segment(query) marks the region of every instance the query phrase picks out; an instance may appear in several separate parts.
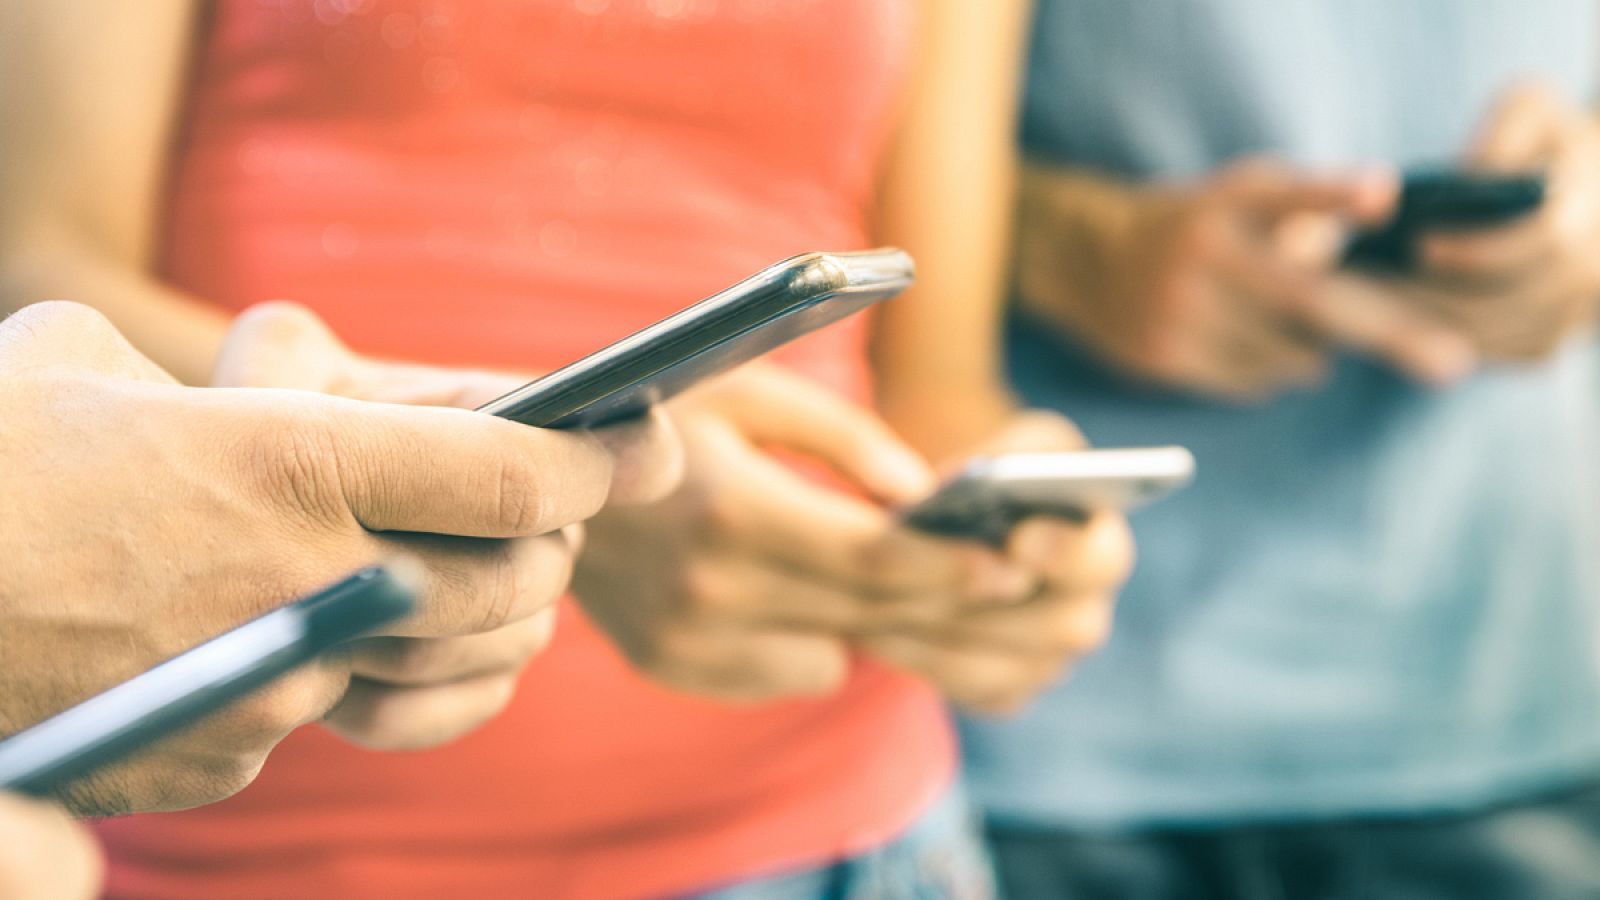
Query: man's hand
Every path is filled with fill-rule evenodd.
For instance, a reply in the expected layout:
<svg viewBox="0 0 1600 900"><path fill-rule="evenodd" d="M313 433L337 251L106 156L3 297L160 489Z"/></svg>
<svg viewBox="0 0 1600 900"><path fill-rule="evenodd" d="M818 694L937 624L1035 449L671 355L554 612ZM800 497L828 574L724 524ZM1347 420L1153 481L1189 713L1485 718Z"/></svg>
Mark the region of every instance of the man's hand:
<svg viewBox="0 0 1600 900"><path fill-rule="evenodd" d="M352 661L336 659L305 668L140 756L69 787L64 800L84 814L181 808L222 798L248 784L278 739L335 708L334 727L375 746L416 746L453 737L497 711L509 690L482 658L520 659L543 626L529 623L564 590L575 547L563 529L597 513L613 489L615 459L595 437L535 429L460 410L403 408L288 391L183 388L132 349L100 315L82 307L60 303L32 306L0 324L0 493L9 499L0 534L8 559L0 585L0 734L15 731L310 589L401 550L426 566L430 584L420 612L385 631L388 637L446 639L363 656L364 665L413 690L349 690Z"/></svg>
<svg viewBox="0 0 1600 900"><path fill-rule="evenodd" d="M87 900L98 896L103 866L98 850L88 833L59 809L0 794L0 896L9 900Z"/></svg>
<svg viewBox="0 0 1600 900"><path fill-rule="evenodd" d="M579 563L573 591L591 616L641 672L669 686L735 702L829 693L848 675L853 637L899 626L938 622L963 605L1017 603L1037 590L1037 578L991 549L947 543L907 531L883 505L918 499L934 486L928 467L872 414L796 376L758 364L740 370L675 402L674 416L683 431L688 457L687 481L677 493L653 508L608 511L591 523L589 545ZM824 486L795 472L777 453L828 467L863 497Z"/></svg>
<svg viewBox="0 0 1600 900"><path fill-rule="evenodd" d="M444 637L378 637L354 643L347 653L352 682L344 697L327 715L323 724L356 743L390 749L438 743L481 722L508 703L524 664L546 646L554 631L556 606L551 602L523 619L484 633ZM291 388L383 403L474 408L523 384L528 379L490 371L452 369L372 360L351 352L311 311L291 303L272 303L253 307L238 318L223 349L213 381L220 386ZM595 432L614 460L609 503L641 503L658 499L677 485L682 469L682 449L668 419L657 412L649 421ZM514 581L551 585L547 562L534 551L545 536L515 540L506 548L522 570L509 573ZM573 553L582 545L582 525L570 525L562 532ZM566 565L558 571L563 585Z"/></svg>
<svg viewBox="0 0 1600 900"><path fill-rule="evenodd" d="M927 622L868 631L860 642L878 657L927 679L956 703L979 712L1012 711L1055 680L1075 661L1100 646L1110 634L1115 596L1132 566L1133 544L1123 516L1102 512L1083 524L1042 517L1023 522L1014 529L1007 542L1005 557L1037 581L1037 591L1018 602L951 607L947 614ZM1085 442L1070 422L1050 413L1030 412L1017 416L1009 428L980 450L985 453L1032 452L1081 449Z"/></svg>
<svg viewBox="0 0 1600 900"><path fill-rule="evenodd" d="M1493 172L1545 172L1548 198L1538 212L1501 228L1436 234L1423 240L1424 278L1397 288L1411 302L1430 310L1468 334L1484 358L1508 363L1544 359L1574 332L1592 325L1600 299L1600 121L1543 86L1531 85L1511 89L1489 117L1468 157L1468 168Z"/></svg>
<svg viewBox="0 0 1600 900"><path fill-rule="evenodd" d="M1447 382L1462 375L1473 362L1471 346L1443 323L1394 297L1331 290L1342 230L1348 224L1376 223L1388 215L1394 199L1393 179L1385 175L1313 178L1268 161L1252 160L1227 167L1199 185L1135 187L1036 166L1025 174L1019 210L1017 285L1025 307L1072 332L1133 375L1177 388L1238 400L1254 400L1320 380L1335 346L1375 355L1426 382Z"/></svg>

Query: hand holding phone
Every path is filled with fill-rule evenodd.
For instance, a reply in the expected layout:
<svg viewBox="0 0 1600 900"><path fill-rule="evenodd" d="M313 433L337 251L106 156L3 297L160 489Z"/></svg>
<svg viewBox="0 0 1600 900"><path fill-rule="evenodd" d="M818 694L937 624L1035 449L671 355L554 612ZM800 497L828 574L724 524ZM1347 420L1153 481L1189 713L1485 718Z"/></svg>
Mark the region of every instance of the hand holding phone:
<svg viewBox="0 0 1600 900"><path fill-rule="evenodd" d="M1037 515L1084 521L1097 510L1127 511L1156 500L1188 484L1193 478L1194 460L1189 451L1179 446L1153 448L1088 450L1045 453L1019 453L975 458L927 499L902 511L902 518L910 527L939 536L980 541L1002 547L1014 526Z"/></svg>
<svg viewBox="0 0 1600 900"><path fill-rule="evenodd" d="M417 598L416 574L400 576L390 569L376 567L362 570L306 598L252 620L0 742L0 789L44 797L108 764L114 763L226 706L335 647L412 611Z"/></svg>
<svg viewBox="0 0 1600 900"><path fill-rule="evenodd" d="M1430 233L1478 231L1497 228L1536 212L1544 202L1546 187L1544 175L1536 173L1513 174L1442 170L1413 172L1405 176L1395 214L1381 227L1356 234L1346 249L1344 261L1348 267L1384 272L1410 273L1418 266L1417 243Z"/></svg>

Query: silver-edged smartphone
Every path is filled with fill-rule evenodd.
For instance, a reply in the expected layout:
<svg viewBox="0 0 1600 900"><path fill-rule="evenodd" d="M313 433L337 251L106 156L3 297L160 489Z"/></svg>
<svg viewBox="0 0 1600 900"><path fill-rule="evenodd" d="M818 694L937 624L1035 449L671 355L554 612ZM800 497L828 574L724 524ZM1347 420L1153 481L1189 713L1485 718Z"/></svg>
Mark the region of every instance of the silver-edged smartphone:
<svg viewBox="0 0 1600 900"><path fill-rule="evenodd" d="M783 261L603 349L480 407L480 411L538 427L594 428L633 418L703 379L749 361L780 346L898 294L913 282L914 268L909 254L892 248L850 253L808 253Z"/></svg>
<svg viewBox="0 0 1600 900"><path fill-rule="evenodd" d="M238 699L325 652L412 611L417 600L417 580L384 567L369 567L292 604L262 615L0 742L0 789L45 797L69 782L122 759Z"/></svg>
<svg viewBox="0 0 1600 900"><path fill-rule="evenodd" d="M1008 454L974 459L930 497L901 511L902 521L916 529L939 536L1002 544L1010 530L1021 520L1039 515L1083 520L1097 510L1131 510L1181 488L1193 480L1195 464L1192 454L1181 446L1160 447Z"/></svg>

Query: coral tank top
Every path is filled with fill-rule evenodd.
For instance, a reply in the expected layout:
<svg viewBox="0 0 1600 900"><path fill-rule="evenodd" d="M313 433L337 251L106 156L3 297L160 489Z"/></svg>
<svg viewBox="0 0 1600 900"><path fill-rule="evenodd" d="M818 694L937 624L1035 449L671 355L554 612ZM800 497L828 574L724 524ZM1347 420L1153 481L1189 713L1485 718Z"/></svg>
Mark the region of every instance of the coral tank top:
<svg viewBox="0 0 1600 900"><path fill-rule="evenodd" d="M185 122L174 153L162 267L172 284L232 309L279 297L310 304L359 350L417 360L536 371L567 362L792 253L868 246L867 211L912 35L910 0L220 0L201 29ZM232 799L200 810L103 821L112 896L178 898L441 896L599 898L672 895L834 858L883 843L914 820L950 778L954 751L938 701L924 686L863 660L835 697L736 709L677 694L642 681L571 605L551 648L530 666L510 710L479 732L443 749L399 755L361 751L314 727L299 730L274 751L257 783ZM864 321L856 318L788 348L781 361L860 401L868 395Z"/></svg>

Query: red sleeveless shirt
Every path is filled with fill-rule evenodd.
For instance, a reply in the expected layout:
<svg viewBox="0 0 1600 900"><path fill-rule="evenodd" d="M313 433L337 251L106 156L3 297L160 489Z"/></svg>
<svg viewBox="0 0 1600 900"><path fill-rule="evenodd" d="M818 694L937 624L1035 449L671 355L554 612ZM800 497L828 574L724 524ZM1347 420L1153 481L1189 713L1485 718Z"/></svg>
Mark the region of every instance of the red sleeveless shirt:
<svg viewBox="0 0 1600 900"><path fill-rule="evenodd" d="M231 308L282 297L312 305L356 348L391 357L526 370L556 367L791 253L868 246L867 212L911 36L910 0L220 0L202 31L184 127L174 157L163 271L172 284ZM886 841L916 817L952 774L953 750L939 703L924 686L863 661L836 697L744 709L694 699L645 683L569 605L552 648L530 666L511 709L480 732L444 749L403 755L360 751L312 726L294 734L271 757L257 783L231 800L196 811L104 821L113 896L178 898L435 896L589 898L661 896L833 858ZM861 401L869 391L863 320L819 333L781 355L785 363Z"/></svg>

